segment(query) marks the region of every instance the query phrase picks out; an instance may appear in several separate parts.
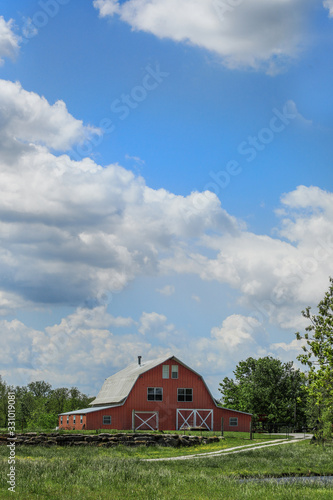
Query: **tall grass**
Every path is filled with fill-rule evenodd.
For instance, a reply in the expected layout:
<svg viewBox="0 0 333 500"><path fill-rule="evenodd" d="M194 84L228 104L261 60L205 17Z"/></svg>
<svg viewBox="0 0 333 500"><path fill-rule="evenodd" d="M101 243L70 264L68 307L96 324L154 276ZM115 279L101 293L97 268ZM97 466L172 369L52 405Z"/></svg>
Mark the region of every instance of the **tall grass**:
<svg viewBox="0 0 333 500"><path fill-rule="evenodd" d="M301 499L332 498L333 491L331 487L315 484L311 485L301 484L285 485L274 483L266 484L249 482L240 484L239 478L251 478L274 477L288 475L333 474L333 449L312 446L307 441L298 444L281 446L212 458L197 458L193 460L151 463L143 462L132 456L130 450L122 446L107 449L91 447L48 448L23 446L17 447L16 480L18 498L25 500L34 498L43 499L119 499L123 500L132 499L224 499ZM8 451L3 445L0 449L1 465L0 473L1 485L0 498L9 498L13 494L7 491ZM147 448L142 448L141 453L145 452Z"/></svg>

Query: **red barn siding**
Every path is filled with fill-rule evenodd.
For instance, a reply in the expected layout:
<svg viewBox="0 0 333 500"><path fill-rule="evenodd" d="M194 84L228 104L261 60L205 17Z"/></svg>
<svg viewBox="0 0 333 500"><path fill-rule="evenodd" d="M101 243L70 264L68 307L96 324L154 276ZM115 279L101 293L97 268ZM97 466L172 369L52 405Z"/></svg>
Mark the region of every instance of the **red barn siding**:
<svg viewBox="0 0 333 500"><path fill-rule="evenodd" d="M82 424L80 423L80 419L81 415L79 415L74 413L70 415L68 415L69 419L69 423L67 425L67 415L62 415L63 421L62 425L61 422L61 416L59 416L59 428L64 429L70 430L77 429L81 430L85 428L86 424L86 415L82 415ZM76 415L76 422L74 425L74 415Z"/></svg>

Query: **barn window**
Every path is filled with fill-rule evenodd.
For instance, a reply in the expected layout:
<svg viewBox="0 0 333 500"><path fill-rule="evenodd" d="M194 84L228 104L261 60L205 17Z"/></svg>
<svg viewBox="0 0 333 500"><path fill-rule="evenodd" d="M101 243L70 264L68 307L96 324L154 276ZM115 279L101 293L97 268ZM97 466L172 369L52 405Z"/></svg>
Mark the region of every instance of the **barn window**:
<svg viewBox="0 0 333 500"><path fill-rule="evenodd" d="M103 425L111 425L111 416L108 416L104 415L103 418Z"/></svg>
<svg viewBox="0 0 333 500"><path fill-rule="evenodd" d="M229 420L229 426L238 426L238 417L230 417Z"/></svg>
<svg viewBox="0 0 333 500"><path fill-rule="evenodd" d="M61 415L60 422L62 426L63 423L63 418Z"/></svg>
<svg viewBox="0 0 333 500"><path fill-rule="evenodd" d="M67 424L69 424L69 415L67 415Z"/></svg>
<svg viewBox="0 0 333 500"><path fill-rule="evenodd" d="M171 376L172 379L178 379L178 365L172 365Z"/></svg>
<svg viewBox="0 0 333 500"><path fill-rule="evenodd" d="M147 397L148 401L162 401L163 399L163 389L158 387L153 388L151 387L149 388L147 388Z"/></svg>
<svg viewBox="0 0 333 500"><path fill-rule="evenodd" d="M192 402L193 400L193 389L185 388L178 388L177 391L177 398L178 402Z"/></svg>
<svg viewBox="0 0 333 500"><path fill-rule="evenodd" d="M76 415L73 415L73 423L75 426L76 420Z"/></svg>
<svg viewBox="0 0 333 500"><path fill-rule="evenodd" d="M83 422L83 417L81 414L80 419L80 424L84 423Z"/></svg>
<svg viewBox="0 0 333 500"><path fill-rule="evenodd" d="M163 365L162 368L162 378L165 379L169 379L169 365Z"/></svg>

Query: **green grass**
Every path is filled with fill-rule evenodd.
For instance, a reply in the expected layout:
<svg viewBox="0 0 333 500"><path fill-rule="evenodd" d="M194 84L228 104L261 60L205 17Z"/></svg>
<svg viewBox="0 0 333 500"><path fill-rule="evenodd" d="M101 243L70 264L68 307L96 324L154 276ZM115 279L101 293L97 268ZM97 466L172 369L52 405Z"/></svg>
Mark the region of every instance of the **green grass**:
<svg viewBox="0 0 333 500"><path fill-rule="evenodd" d="M114 448L80 447L54 447L50 448L21 446L16 448L16 492L20 500L37 499L72 499L117 499L121 500L134 499L150 500L166 499L170 500L187 499L230 499L234 500L245 499L332 499L333 488L316 484L310 485L303 484L285 485L274 482L270 483L238 482L242 478L256 478L314 474L329 475L333 474L333 449L311 445L306 441L236 454L211 458L197 458L193 460L161 462L143 462L136 457L134 453L145 455L147 448L132 449L121 446ZM7 491L8 449L3 445L0 449L0 498L10 498L12 493ZM162 448L159 453L164 453L168 449ZM231 446L234 446L234 439L230 438Z"/></svg>

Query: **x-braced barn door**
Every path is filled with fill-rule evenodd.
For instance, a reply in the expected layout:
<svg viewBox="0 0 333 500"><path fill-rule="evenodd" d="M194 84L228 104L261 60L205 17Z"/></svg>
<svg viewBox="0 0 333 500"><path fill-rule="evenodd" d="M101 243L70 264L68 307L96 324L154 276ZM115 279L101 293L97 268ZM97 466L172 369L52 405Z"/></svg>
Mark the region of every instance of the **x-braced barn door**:
<svg viewBox="0 0 333 500"><path fill-rule="evenodd" d="M179 430L194 427L200 427L207 430L213 430L213 409L177 409L176 419L176 429Z"/></svg>
<svg viewBox="0 0 333 500"><path fill-rule="evenodd" d="M158 430L159 426L159 411L138 411L132 410L132 430Z"/></svg>

